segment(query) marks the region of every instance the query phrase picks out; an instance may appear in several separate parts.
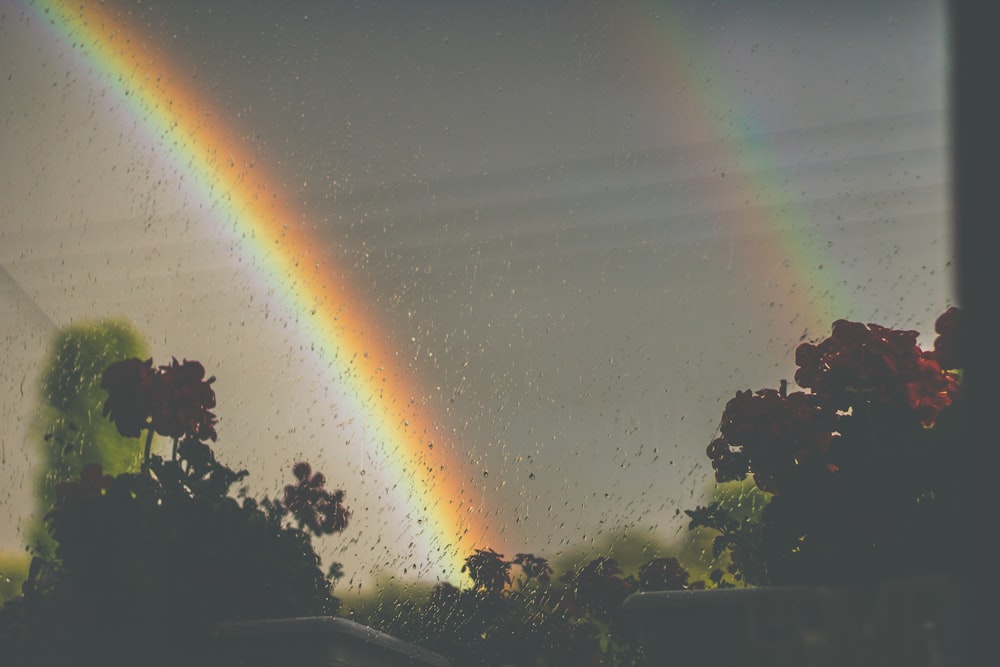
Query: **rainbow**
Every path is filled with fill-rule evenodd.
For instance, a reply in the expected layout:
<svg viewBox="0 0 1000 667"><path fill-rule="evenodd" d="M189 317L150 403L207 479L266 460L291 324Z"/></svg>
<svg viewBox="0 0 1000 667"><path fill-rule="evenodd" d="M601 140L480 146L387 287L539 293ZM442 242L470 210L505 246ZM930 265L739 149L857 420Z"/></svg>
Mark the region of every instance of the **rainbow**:
<svg viewBox="0 0 1000 667"><path fill-rule="evenodd" d="M98 76L100 85L111 91L185 178L188 186L197 188L231 223L229 231L238 247L249 256L297 320L324 361L359 404L374 455L385 462L394 487L419 524L428 549L440 557L441 577L459 583L463 559L475 548L504 545L497 527L491 525L483 508L475 507L469 479L419 387L381 335L380 323L323 250L305 211L295 206L277 178L255 160L251 150L220 113L193 86L189 77L173 69L169 56L122 12L95 0L39 0L28 5L34 16L50 25L59 40ZM608 17L608 23L621 26L620 44L627 50L636 76L656 83L649 93L653 104L669 109L668 98L679 94L693 97L693 110L678 123L665 123L664 133L673 140L695 137L709 140L709 161L730 174L720 176L719 194L739 212L739 224L767 234L754 257L753 275L764 277L759 289L779 303L789 300L788 284L798 276L796 313L808 313L808 324L828 325L835 318L850 315L853 302L827 279L821 284L807 278L822 262L794 203L777 201L782 188L759 174L784 173L776 159L745 125L733 128L732 115L746 111L733 107L732 86L721 80L709 86L697 81L684 67L697 55L700 71L721 75L723 68L712 66L710 53L684 33L685 20L652 3L625 9L626 17ZM796 266L781 270L789 260ZM729 109L728 120L719 111Z"/></svg>
<svg viewBox="0 0 1000 667"><path fill-rule="evenodd" d="M426 407L424 395L383 340L375 317L321 250L323 244L310 232L306 214L292 205L276 178L254 160L245 143L190 83L190 78L172 69L169 57L124 15L103 3L86 0L42 0L29 6L36 18L49 24L59 40L98 75L99 83L115 95L191 185L198 188L232 224L231 231L240 250L250 254L282 301L295 313L323 360L358 403L375 456L386 463L387 473L411 514L409 519L421 525L420 538L439 561L440 577L458 584L464 559L476 548L500 545L464 483L461 464L450 453L438 421Z"/></svg>
<svg viewBox="0 0 1000 667"><path fill-rule="evenodd" d="M661 131L673 144L697 143L705 163L712 165L711 175L718 179L713 205L735 224L732 232L751 231L761 239L751 252L735 253L726 268L733 271L735 263L752 278L733 282L753 291L754 301L767 299L787 313L798 326L820 326L818 333L826 335L827 327L836 319L856 316L858 296L849 294L843 276L831 275L834 269L809 229L809 217L793 199L784 195L788 169L758 131L752 110L741 99L739 83L727 80L727 68L720 66L712 49L694 39L692 19L671 3L649 0L607 8L622 16L606 18L605 24L618 26L621 32L613 39L630 63L633 77L642 83L653 109L685 109L680 117L664 114ZM779 319L787 324L789 317Z"/></svg>

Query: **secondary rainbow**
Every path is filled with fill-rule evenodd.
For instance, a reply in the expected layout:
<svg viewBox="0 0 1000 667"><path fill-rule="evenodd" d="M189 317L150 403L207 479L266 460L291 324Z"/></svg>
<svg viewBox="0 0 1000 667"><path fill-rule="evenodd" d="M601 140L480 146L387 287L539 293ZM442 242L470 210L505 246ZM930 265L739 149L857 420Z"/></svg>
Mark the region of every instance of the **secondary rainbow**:
<svg viewBox="0 0 1000 667"><path fill-rule="evenodd" d="M664 110L661 130L671 143L696 142L712 171L705 174L689 174L689 178L714 176L718 187L714 188L712 207L727 221L726 232L735 244L741 231L761 240L751 250L742 247L725 266L730 270L737 266L746 275L733 284L748 291L747 299L771 304L787 315L776 320L790 325L795 334L808 327L814 335L825 335L832 320L861 315L857 296L851 296L817 242L814 229L810 229L809 217L790 194L788 182L793 176L756 126L753 111L739 91L747 83L732 81L710 45L697 41L693 36L709 32L696 30L695 19L670 2L649 1L609 6L622 15L607 22L621 27L615 42L632 67L634 76L643 83L653 108ZM679 118L672 117L668 111L683 106L687 112Z"/></svg>
<svg viewBox="0 0 1000 667"><path fill-rule="evenodd" d="M305 213L290 204L277 179L255 161L234 129L199 95L187 77L174 70L166 53L119 11L102 2L46 0L28 6L36 17L49 23L64 44L98 75L100 83L116 94L133 118L150 133L186 179L226 213L234 240L261 267L268 281L298 318L334 377L348 388L362 412L373 455L388 464L390 479L412 519L423 527L418 537L439 560L439 577L458 583L464 559L473 549L502 544L472 502L472 489L465 488L462 467L450 454L440 423L428 409L421 390L382 339L378 321L321 250L322 244L310 234Z"/></svg>

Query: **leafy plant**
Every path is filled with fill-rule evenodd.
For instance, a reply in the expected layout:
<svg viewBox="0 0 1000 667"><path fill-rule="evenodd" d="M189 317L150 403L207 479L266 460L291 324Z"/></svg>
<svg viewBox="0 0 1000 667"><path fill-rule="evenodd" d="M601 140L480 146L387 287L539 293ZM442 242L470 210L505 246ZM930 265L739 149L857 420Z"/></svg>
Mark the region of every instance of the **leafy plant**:
<svg viewBox="0 0 1000 667"><path fill-rule="evenodd" d="M708 505L685 511L691 519L689 529L707 528L717 533L711 543L712 562L719 562L724 553L729 555L729 562L724 571L720 568L715 568L710 572L709 577L716 587L730 587L734 585L723 578L727 572L739 582L749 585L758 585L766 582L766 575L760 552L760 529L759 516L744 519L738 518L732 510L726 507L719 501L715 501Z"/></svg>
<svg viewBox="0 0 1000 667"><path fill-rule="evenodd" d="M335 614L339 606L329 577L323 573L309 536L342 532L347 526L351 512L343 505L344 491L325 489L325 478L302 462L293 467L296 482L285 487L282 499L233 498L229 491L249 473L220 464L206 440L215 440L215 395L200 363L186 360L159 367L133 358L110 365L100 383L109 393L104 409L122 435L136 440L146 431L141 472L107 475L99 464L85 465L78 479L59 484L54 508L45 518L58 545L54 558L34 558L21 597L0 610L0 636L29 664L84 653L109 662L135 660L137 652L172 659L195 654L220 620ZM150 453L150 445L154 431L173 439L169 458ZM331 576L340 571L334 563Z"/></svg>
<svg viewBox="0 0 1000 667"><path fill-rule="evenodd" d="M779 389L739 392L725 407L718 437L707 447L718 482L738 481L750 474L759 489L771 497L758 519L738 520L717 504L688 511L692 527L708 527L717 532L712 552L729 552L733 573L747 583L865 585L895 577L951 572L960 566L954 545L960 541L958 519L971 510L963 504L964 469L974 457L968 439L962 437L961 346L961 311L953 306L937 319L934 350L924 351L917 344L918 333L840 320L833 324L832 335L818 344L804 343L796 350L796 384L809 391L789 393L783 380Z"/></svg>

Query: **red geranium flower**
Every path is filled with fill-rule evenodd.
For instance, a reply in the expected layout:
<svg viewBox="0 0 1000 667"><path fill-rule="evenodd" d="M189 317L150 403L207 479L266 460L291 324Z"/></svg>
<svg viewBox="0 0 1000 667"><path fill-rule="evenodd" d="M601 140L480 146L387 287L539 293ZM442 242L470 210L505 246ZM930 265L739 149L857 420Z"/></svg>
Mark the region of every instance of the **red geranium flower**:
<svg viewBox="0 0 1000 667"><path fill-rule="evenodd" d="M922 425L927 428L933 426L939 413L945 408L952 404L959 391L958 381L955 376L942 370L938 362L928 353L926 357L922 357L918 360L916 377L906 384L907 397L910 407L914 409Z"/></svg>
<svg viewBox="0 0 1000 667"><path fill-rule="evenodd" d="M716 481L720 483L742 480L750 470L749 457L742 447L732 444L724 438L716 438L708 446L706 452L712 463L715 473Z"/></svg>
<svg viewBox="0 0 1000 667"><path fill-rule="evenodd" d="M796 392L787 396L773 389L763 389L754 394L750 391L740 392L727 403L720 426L721 436L710 444L707 452L715 468L717 481L723 482L743 479L748 471L753 471L755 481L762 490L774 493L780 488L782 482L798 465L823 461L835 436L838 414L825 410L814 395Z"/></svg>
<svg viewBox="0 0 1000 667"><path fill-rule="evenodd" d="M343 503L346 494L343 490L329 491L325 487L325 476L319 472L312 474L311 467L308 463L300 462L293 467L293 474L299 480L296 484L286 486L284 490L284 504L296 518L300 527L307 527L318 536L342 531L347 527L351 512Z"/></svg>
<svg viewBox="0 0 1000 667"><path fill-rule="evenodd" d="M105 370L102 376L101 385L109 395L103 407L103 415L109 417L115 424L120 434L125 437L139 437L141 430L147 427L152 411L152 389L156 374L152 366L152 358L144 361L133 358L114 363Z"/></svg>
<svg viewBox="0 0 1000 667"><path fill-rule="evenodd" d="M866 404L899 404L905 400L905 383L918 374L917 365L922 353L916 342L918 331L888 329L878 325L839 320L833 323L831 336L817 345L804 343L796 350L796 362L799 367L795 375L796 382L802 387L812 389L813 393L822 398L825 405L833 409L844 411Z"/></svg>
<svg viewBox="0 0 1000 667"><path fill-rule="evenodd" d="M924 426L932 426L940 410L951 404L958 390L958 383L954 375L942 369L941 358L947 364L960 363L957 354L958 309L952 308L939 318L937 327L943 336L939 337L941 352L923 352L917 344L918 331L889 329L875 324L866 325L841 319L834 323L831 336L817 345L805 343L796 350L796 362L799 367L794 378L800 386L811 389L825 407L838 411L856 410L868 406L903 406L911 408Z"/></svg>
<svg viewBox="0 0 1000 667"><path fill-rule="evenodd" d="M152 426L158 434L174 438L189 437L202 441L209 439L215 441L217 437L214 425L218 419L211 410L217 403L211 384L215 381L214 377L204 380L205 370L201 362L184 360L181 364L174 358L171 365L160 366L157 370L151 399L152 409Z"/></svg>
<svg viewBox="0 0 1000 667"><path fill-rule="evenodd" d="M133 358L112 364L103 374L101 385L110 394L103 408L103 414L110 417L122 435L128 437L139 437L141 429L150 428L161 435L178 439L187 437L202 441L208 439L215 440L217 436L214 427L216 416L211 411L217 402L211 385L215 377L204 380L205 370L200 362L184 360L181 364L174 358L172 364L153 368L151 359L144 361Z"/></svg>

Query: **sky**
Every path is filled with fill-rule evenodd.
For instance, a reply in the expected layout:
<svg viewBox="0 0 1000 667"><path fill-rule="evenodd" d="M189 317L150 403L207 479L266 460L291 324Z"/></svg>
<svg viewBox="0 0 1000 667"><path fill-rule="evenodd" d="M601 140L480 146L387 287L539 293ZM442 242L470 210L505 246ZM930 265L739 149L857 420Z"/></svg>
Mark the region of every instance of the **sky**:
<svg viewBox="0 0 1000 667"><path fill-rule="evenodd" d="M716 433L724 404L738 390L774 387L794 373L794 346L823 338L836 318L918 329L929 344L934 320L955 298L949 195L944 7L940 2L773 3L755 2L332 2L82 2L94 33L60 20L59 3L3 1L0 19L0 347L7 366L0 376L0 549L21 550L36 452L26 433L37 404L38 370L56 328L96 317L126 317L147 337L155 362L197 358L217 377L219 458L250 471L250 491L273 496L289 481L291 464L307 459L346 494L355 516L346 533L316 541L321 556L344 563L345 586L358 587L383 574L460 582L453 545L554 556L628 529L658 540L675 539L683 529L682 512L703 500L713 480L705 448ZM131 61L100 56L119 38Z"/></svg>

